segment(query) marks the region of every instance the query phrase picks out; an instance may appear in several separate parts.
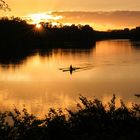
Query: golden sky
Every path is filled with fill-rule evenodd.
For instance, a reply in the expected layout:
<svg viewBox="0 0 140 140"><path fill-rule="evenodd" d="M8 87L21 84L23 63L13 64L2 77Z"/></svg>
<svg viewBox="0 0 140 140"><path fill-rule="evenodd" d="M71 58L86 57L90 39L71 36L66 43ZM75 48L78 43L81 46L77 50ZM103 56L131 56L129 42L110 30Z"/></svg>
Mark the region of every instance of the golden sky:
<svg viewBox="0 0 140 140"><path fill-rule="evenodd" d="M12 10L12 12L14 15L21 16L31 13L51 11L66 10L90 11L99 11L122 10L140 10L140 0L68 0L70 1L66 0L6 0Z"/></svg>
<svg viewBox="0 0 140 140"><path fill-rule="evenodd" d="M102 11L87 12L77 11L58 11L56 12L55 12L50 13L54 16L61 16L63 17L58 20L61 23L68 23L79 24L77 23L84 24L88 24L92 26L95 30L101 30L116 29L131 28L135 28L136 26L140 26L140 11L110 11L106 12Z"/></svg>
<svg viewBox="0 0 140 140"><path fill-rule="evenodd" d="M32 17L33 21L38 23L40 19L46 18L50 20L52 16L52 20L55 20L58 18L53 16L58 16L59 21L57 22L68 24L87 24L91 25L95 29L100 30L117 29L121 29L126 27L131 28L135 27L140 25L140 0L68 0L70 1L64 0L5 0L9 5L9 7L13 10L10 12L0 12L7 16L28 16ZM48 17L48 12L52 11L52 12ZM39 14L36 16L37 15L32 16L32 14Z"/></svg>

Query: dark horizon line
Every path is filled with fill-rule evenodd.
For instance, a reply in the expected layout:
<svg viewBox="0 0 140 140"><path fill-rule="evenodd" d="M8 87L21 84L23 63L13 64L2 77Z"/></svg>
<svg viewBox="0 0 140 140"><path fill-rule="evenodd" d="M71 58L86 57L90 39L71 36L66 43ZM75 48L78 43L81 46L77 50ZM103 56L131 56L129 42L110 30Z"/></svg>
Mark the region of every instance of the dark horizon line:
<svg viewBox="0 0 140 140"><path fill-rule="evenodd" d="M94 31L99 32L105 32L118 31L122 31L126 29L129 29L129 31L134 30L132 29L140 28L140 24L137 26L134 25L134 26L130 28L131 27L117 28L119 29L115 28L113 29L99 30L94 29L94 26L91 26L91 25L87 23L88 24L79 24L81 23L78 24L72 23L69 25L68 25L64 23L58 22L60 24L64 27L65 26L69 27L73 25L77 26L81 25L82 26L86 26L86 25L91 27ZM37 24L35 23L28 23L28 19L27 18L29 17L23 18L19 16L16 17L12 16L10 17L6 16L2 16L1 18L0 16L0 21L4 19L6 19L7 21L7 19L12 21L13 20L18 19L19 21L22 20L20 21L25 21L27 25L33 25L33 26ZM50 23L51 25L51 21L47 21L49 22L40 22L39 24L45 23L43 24L47 23ZM59 29L59 25L54 25L54 27L58 27Z"/></svg>

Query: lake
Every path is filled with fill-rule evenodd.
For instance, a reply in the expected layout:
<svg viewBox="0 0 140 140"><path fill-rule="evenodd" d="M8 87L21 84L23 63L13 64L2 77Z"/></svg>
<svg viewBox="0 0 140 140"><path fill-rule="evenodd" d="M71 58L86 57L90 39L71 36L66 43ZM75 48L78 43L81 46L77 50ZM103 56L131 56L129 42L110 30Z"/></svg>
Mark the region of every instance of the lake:
<svg viewBox="0 0 140 140"><path fill-rule="evenodd" d="M58 49L53 49L47 54L41 56L38 54L28 57L20 64L8 64L6 65L0 64L0 108L2 111L12 109L14 106L21 109L25 106L30 112L40 116L45 114L50 107L59 108L74 108L79 100L78 97L81 95L85 96L88 98L92 98L96 97L106 103L111 99L113 94L116 94L117 98L118 98L117 103L121 98L130 107L132 102L138 103L140 100L140 98L135 97L134 94L140 94L140 42L136 41L132 42L128 40L106 40L104 41L99 41L94 45L90 48L84 49L62 49L58 47ZM71 66L78 68L71 72L66 70Z"/></svg>

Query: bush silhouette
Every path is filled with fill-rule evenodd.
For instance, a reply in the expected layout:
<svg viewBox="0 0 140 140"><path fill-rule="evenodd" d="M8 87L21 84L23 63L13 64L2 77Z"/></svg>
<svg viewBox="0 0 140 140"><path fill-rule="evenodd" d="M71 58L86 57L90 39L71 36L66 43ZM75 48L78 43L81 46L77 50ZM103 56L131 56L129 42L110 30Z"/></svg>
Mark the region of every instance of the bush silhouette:
<svg viewBox="0 0 140 140"><path fill-rule="evenodd" d="M28 113L28 112L24 107L21 112L15 108L13 112L6 111L6 112L0 114L0 139L33 139L38 140L38 139L42 140L47 139L47 140L66 139L81 139L85 140L85 139L89 140L93 139L98 140L103 139L126 140L130 140L134 139L137 140L139 139L140 121L140 105L135 104L130 108L126 107L122 100L120 107L116 107L115 99L116 98L114 94L112 99L107 106L103 105L101 101L97 99L89 100L85 97L81 96L79 98L81 102L77 106L77 111L72 111L67 108L67 114L61 109L55 110L57 109L50 109L45 118L41 119L38 118L32 114ZM5 121L7 117L11 119L12 125L5 122Z"/></svg>

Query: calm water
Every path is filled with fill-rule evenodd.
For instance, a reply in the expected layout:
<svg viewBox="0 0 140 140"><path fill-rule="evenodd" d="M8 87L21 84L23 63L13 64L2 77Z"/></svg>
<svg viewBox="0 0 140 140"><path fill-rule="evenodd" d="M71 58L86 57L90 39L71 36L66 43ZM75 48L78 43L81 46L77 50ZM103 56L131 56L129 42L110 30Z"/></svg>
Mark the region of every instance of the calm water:
<svg viewBox="0 0 140 140"><path fill-rule="evenodd" d="M89 98L97 97L106 102L111 98L114 93L117 97L123 99L127 105L131 105L131 102L139 102L140 100L133 95L136 93L140 93L140 42L131 42L128 40L108 40L96 42L96 45L89 49L84 49L80 50L76 49L55 49L50 52L50 54L42 57L39 55L35 55L25 60L22 64L13 66L12 64L8 67L4 67L0 64L0 109L3 110L11 109L15 106L21 109L25 105L28 110L33 113L37 114L42 115L46 112L48 108L53 107L71 108L75 107L77 101L80 94L85 96ZM69 71L62 72L61 68L67 68L71 64L76 67L81 68L71 74Z"/></svg>

